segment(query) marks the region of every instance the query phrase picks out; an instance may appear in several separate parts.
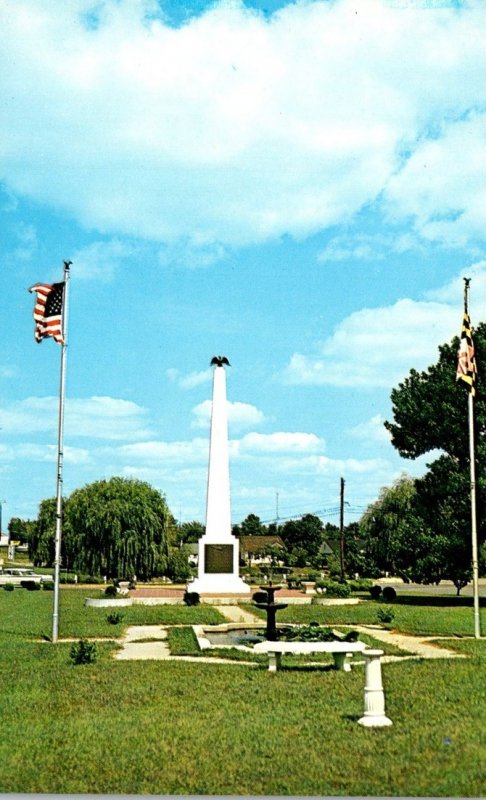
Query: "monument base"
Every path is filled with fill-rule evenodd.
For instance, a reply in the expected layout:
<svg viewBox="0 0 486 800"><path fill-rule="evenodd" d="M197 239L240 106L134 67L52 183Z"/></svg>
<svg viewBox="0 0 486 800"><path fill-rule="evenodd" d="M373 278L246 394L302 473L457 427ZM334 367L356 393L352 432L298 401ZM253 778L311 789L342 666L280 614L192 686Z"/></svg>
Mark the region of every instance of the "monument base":
<svg viewBox="0 0 486 800"><path fill-rule="evenodd" d="M218 574L210 573L194 579L193 581L187 584L187 590L203 594L219 594L224 593L249 595L251 592L251 588L243 579L236 575L232 574Z"/></svg>

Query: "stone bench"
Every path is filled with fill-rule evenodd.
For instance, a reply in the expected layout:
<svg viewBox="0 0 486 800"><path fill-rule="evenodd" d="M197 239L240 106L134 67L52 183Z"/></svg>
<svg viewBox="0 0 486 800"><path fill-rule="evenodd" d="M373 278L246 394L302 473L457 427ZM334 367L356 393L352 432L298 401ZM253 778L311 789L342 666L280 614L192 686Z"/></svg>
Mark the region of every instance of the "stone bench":
<svg viewBox="0 0 486 800"><path fill-rule="evenodd" d="M276 672L281 664L281 658L284 653L293 654L331 653L334 658L334 665L337 670L350 671L351 667L349 660L353 653L364 652L367 648L367 644L358 641L354 642L334 641L323 642L321 641L312 642L286 641L266 641L256 644L253 649L257 653L267 653L269 657L269 671Z"/></svg>

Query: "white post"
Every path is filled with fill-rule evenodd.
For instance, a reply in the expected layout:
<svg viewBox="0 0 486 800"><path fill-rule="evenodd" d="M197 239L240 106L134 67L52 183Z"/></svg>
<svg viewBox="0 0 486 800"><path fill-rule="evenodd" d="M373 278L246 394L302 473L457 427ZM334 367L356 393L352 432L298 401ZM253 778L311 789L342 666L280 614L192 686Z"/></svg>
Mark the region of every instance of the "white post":
<svg viewBox="0 0 486 800"><path fill-rule="evenodd" d="M473 589L474 625L474 634L477 639L481 638L480 619L479 590L478 544L477 539L476 502L475 456L474 429L474 402L472 392L469 392L468 399L469 421L470 461L470 480L471 502L471 523L472 557Z"/></svg>
<svg viewBox="0 0 486 800"><path fill-rule="evenodd" d="M383 651L378 649L374 650L370 649L363 652L365 659L365 676L364 699L364 716L357 720L359 724L366 727L380 727L389 726L393 724L391 720L385 715L385 696L382 682L381 665L381 658Z"/></svg>
<svg viewBox="0 0 486 800"><path fill-rule="evenodd" d="M55 545L54 574L54 597L52 639L54 643L58 641L59 620L59 598L62 524L62 479L63 457L64 417L65 383L65 376L67 356L67 325L68 303L68 287L70 262L64 261L64 290L62 312L62 331L63 341L61 353L60 380L59 403L58 432L57 488L56 495L56 522Z"/></svg>
<svg viewBox="0 0 486 800"><path fill-rule="evenodd" d="M478 545L477 536L476 501L475 447L474 426L474 404L476 371L475 356L473 356L474 360L472 366L473 371L471 384L469 385L468 400L469 455L470 459L470 494L471 516L471 537L472 557L471 561L473 580L473 603L474 625L474 634L477 639L481 638L480 619L479 587ZM469 319L469 299L470 279L465 278L464 299L464 315L468 322L468 334L470 338L469 343L473 350L473 342ZM461 336L464 335L464 327Z"/></svg>

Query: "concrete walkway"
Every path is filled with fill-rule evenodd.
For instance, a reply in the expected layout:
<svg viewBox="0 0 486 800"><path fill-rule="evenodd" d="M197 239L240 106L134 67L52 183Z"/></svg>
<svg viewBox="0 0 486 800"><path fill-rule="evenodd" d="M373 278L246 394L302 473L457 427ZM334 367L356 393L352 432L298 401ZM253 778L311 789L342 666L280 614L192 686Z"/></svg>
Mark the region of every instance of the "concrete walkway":
<svg viewBox="0 0 486 800"><path fill-rule="evenodd" d="M400 649L413 655L409 657L421 658L464 658L464 655L434 644L438 639L444 638L439 636L419 637L397 633L386 630L377 626L367 625L349 626L361 633L367 634L384 643L388 643ZM398 659L403 657L396 656L392 660ZM388 659L392 657L384 657Z"/></svg>
<svg viewBox="0 0 486 800"><path fill-rule="evenodd" d="M217 609L225 616L228 621L237 623L241 622L247 624L262 623L262 619L236 605L232 605L222 606L218 605Z"/></svg>
<svg viewBox="0 0 486 800"><path fill-rule="evenodd" d="M115 660L167 660L212 663L216 664L235 663L247 666L255 666L255 662L235 661L208 656L195 656L171 655L167 640L167 627L160 625L141 625L129 627L122 639L117 641L123 646L115 654Z"/></svg>
<svg viewBox="0 0 486 800"><path fill-rule="evenodd" d="M116 660L169 660L211 663L234 663L255 666L255 662L235 661L208 656L191 656L171 655L167 641L167 627L162 625L140 625L129 627L122 639L117 641L122 646L115 654ZM435 642L442 637L418 637L395 633L376 626L348 626L379 641L393 645L409 655L402 656L386 655L382 659L384 663L391 663L408 659L466 658L466 656L436 645ZM236 606L217 606L230 622L242 622L248 624L261 621L252 614Z"/></svg>

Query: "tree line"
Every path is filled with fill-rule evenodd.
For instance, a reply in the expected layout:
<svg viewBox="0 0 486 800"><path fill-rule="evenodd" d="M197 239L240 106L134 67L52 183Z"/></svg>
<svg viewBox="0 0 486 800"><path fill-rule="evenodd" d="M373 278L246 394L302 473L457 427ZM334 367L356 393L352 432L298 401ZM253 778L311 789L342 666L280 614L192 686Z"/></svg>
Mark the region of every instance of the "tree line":
<svg viewBox="0 0 486 800"><path fill-rule="evenodd" d="M342 537L339 528L310 513L281 524L264 525L257 515L250 513L232 532L237 536L279 535L286 547L277 554L289 566L326 567L343 577L338 563L338 542L344 541L344 560L347 574L375 577L385 572L402 575L404 579L427 583L451 579L459 590L471 580L470 505L470 475L466 387L455 379L459 341L456 336L450 343L440 346L438 361L423 372L413 370L391 393L393 420L384 422L393 444L403 458L415 459L429 452L432 459L424 476L417 479L404 475L382 490L377 500L368 507L359 522L346 526ZM204 532L203 523L196 521L177 524L162 494L144 482L114 477L107 481L98 481L73 492L63 503L63 566L80 572L111 577L126 577L134 574L145 580L157 575L181 573L188 569L183 550L185 544L196 542ZM480 323L473 333L479 377L475 396L476 484L480 569L485 570L486 558L484 509L486 501L486 393L482 387L482 365L486 365L486 323ZM36 565L52 563L54 557L55 499L42 501L37 520L11 519L8 530L12 539L28 542L30 556ZM331 544L332 554L328 552L324 544Z"/></svg>

